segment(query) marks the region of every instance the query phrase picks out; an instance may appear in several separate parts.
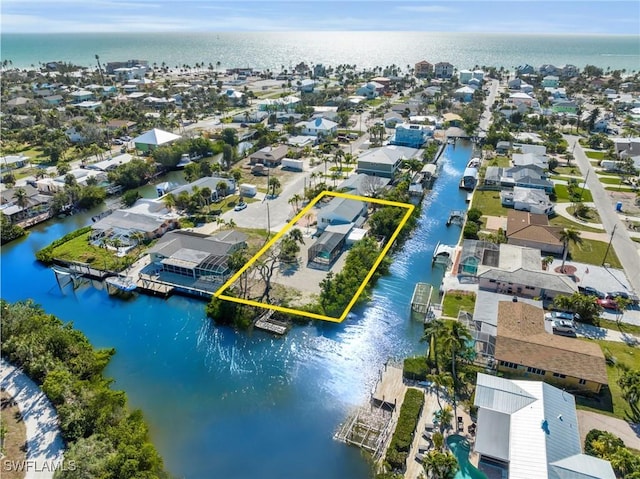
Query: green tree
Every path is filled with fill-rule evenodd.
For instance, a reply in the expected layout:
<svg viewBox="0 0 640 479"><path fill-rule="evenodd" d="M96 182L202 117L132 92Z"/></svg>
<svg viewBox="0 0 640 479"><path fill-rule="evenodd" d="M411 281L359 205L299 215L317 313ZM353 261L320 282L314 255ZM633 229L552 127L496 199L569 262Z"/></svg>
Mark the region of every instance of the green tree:
<svg viewBox="0 0 640 479"><path fill-rule="evenodd" d="M554 298L553 303L555 307L561 310L570 311L578 315L579 321L587 323L596 324L603 308L593 300L593 297L582 294L578 292L574 292L571 296L559 295Z"/></svg>
<svg viewBox="0 0 640 479"><path fill-rule="evenodd" d="M424 469L430 479L452 479L454 476L458 468L458 464L456 458L449 452L443 452L436 450L431 450L426 455L424 459Z"/></svg>
<svg viewBox="0 0 640 479"><path fill-rule="evenodd" d="M434 319L426 323L425 323L423 335L420 342L426 342L428 345L427 360L429 365L432 370L435 370L436 374L440 373L438 357L438 348L437 346L438 340L445 328L445 324L443 320L439 319Z"/></svg>
<svg viewBox="0 0 640 479"><path fill-rule="evenodd" d="M581 237L580 232L572 228L566 228L560 233L559 238L563 245L563 253L562 262L560 270L563 274L565 271L564 267L569 251L569 244L573 243L577 245L581 244L583 241Z"/></svg>
<svg viewBox="0 0 640 479"><path fill-rule="evenodd" d="M235 147L238 143L237 131L233 128L225 128L222 132L221 137L224 142L232 147Z"/></svg>
<svg viewBox="0 0 640 479"><path fill-rule="evenodd" d="M618 380L618 384L622 390L622 396L627 402L631 410L630 418L637 423L640 419L640 410L639 406L640 400L640 370L628 370Z"/></svg>
<svg viewBox="0 0 640 479"><path fill-rule="evenodd" d="M268 184L269 188L271 191L271 196L275 197L276 195L276 191L281 187L281 183L277 177L271 177Z"/></svg>

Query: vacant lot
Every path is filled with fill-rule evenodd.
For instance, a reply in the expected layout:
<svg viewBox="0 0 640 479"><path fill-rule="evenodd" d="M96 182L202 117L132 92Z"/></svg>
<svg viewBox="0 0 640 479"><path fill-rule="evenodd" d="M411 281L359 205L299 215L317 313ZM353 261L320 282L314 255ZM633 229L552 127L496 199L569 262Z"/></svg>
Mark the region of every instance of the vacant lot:
<svg viewBox="0 0 640 479"><path fill-rule="evenodd" d="M612 268L622 269L622 266L613 248L609 248L608 254L607 250L608 243L599 241L583 239L581 244L570 243L569 248L569 253L572 261L596 265L600 265L607 262ZM607 254L605 259L605 253Z"/></svg>

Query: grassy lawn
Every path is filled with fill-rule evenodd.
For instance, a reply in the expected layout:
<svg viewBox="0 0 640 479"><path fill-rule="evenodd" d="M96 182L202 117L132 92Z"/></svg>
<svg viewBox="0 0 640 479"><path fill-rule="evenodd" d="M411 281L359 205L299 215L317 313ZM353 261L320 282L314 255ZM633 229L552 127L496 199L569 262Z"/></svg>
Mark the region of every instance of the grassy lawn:
<svg viewBox="0 0 640 479"><path fill-rule="evenodd" d="M569 251L569 255L573 261L596 265L600 265L603 263L607 263L614 268L623 268L613 248L609 249L606 259L603 262L608 243L601 241L583 239L582 244L578 245L570 242Z"/></svg>
<svg viewBox="0 0 640 479"><path fill-rule="evenodd" d="M626 186L621 186L623 187L617 186L609 186L604 188L606 189L604 190L611 191L631 192L636 192L637 190L632 187Z"/></svg>
<svg viewBox="0 0 640 479"><path fill-rule="evenodd" d="M587 157L592 159L601 160L604 158L606 152L604 151L586 151L585 153Z"/></svg>
<svg viewBox="0 0 640 479"><path fill-rule="evenodd" d="M506 216L509 210L501 205L500 192L498 191L489 191L491 190L484 191L476 190L473 195L472 207L481 210L483 215L492 216Z"/></svg>
<svg viewBox="0 0 640 479"><path fill-rule="evenodd" d="M640 326L632 324L626 323L619 323L615 321L601 318L599 320L599 326L604 328L622 332L625 333L635 335L640 335Z"/></svg>
<svg viewBox="0 0 640 479"><path fill-rule="evenodd" d="M549 219L550 224L553 226L561 226L567 228L573 228L579 231L585 231L589 232L600 233L604 232L604 229L598 229L591 227L585 225L571 220L563 216L557 215Z"/></svg>
<svg viewBox="0 0 640 479"><path fill-rule="evenodd" d="M606 184L617 185L621 184L622 178L618 177L606 176L600 176L599 179L600 182Z"/></svg>
<svg viewBox="0 0 640 479"><path fill-rule="evenodd" d="M554 188L557 202L571 202L567 189L567 185L560 184L556 184ZM582 187L577 190L582 192L582 202L594 202L590 191L587 189L582 190Z"/></svg>
<svg viewBox="0 0 640 479"><path fill-rule="evenodd" d="M627 420L626 416L628 409L627 403L622 397L621 390L617 383L618 378L622 375L620 369L613 364L607 364L607 371L609 388L600 394L600 398L592 399L576 396L576 401L579 408L590 410ZM620 342L596 340L602 349L604 354L612 356L616 363L623 364L632 369L640 369L640 349L632 347Z"/></svg>
<svg viewBox="0 0 640 479"><path fill-rule="evenodd" d="M451 290L446 293L442 304L444 316L455 318L457 318L459 310L463 310L469 312L473 312L475 307L476 297L476 293L456 290Z"/></svg>
<svg viewBox="0 0 640 479"><path fill-rule="evenodd" d="M554 174L563 175L582 176L580 171L578 167L574 166L557 166L553 171Z"/></svg>
<svg viewBox="0 0 640 479"><path fill-rule="evenodd" d="M510 167L510 161L508 157L504 156L497 156L490 161L489 160L488 166L506 167Z"/></svg>
<svg viewBox="0 0 640 479"><path fill-rule="evenodd" d="M116 257L114 250L94 246L88 242L91 232L89 231L53 249L53 257L65 260L86 263L97 269L115 271L119 271L125 268L135 260L141 252L141 248L136 248L123 257Z"/></svg>
<svg viewBox="0 0 640 479"><path fill-rule="evenodd" d="M341 170L336 166L334 166L329 168L330 171L336 171L349 172L353 171L353 167L349 167L343 166Z"/></svg>
<svg viewBox="0 0 640 479"><path fill-rule="evenodd" d="M553 180L568 181L576 178L573 178L569 176L555 175L553 175L549 177L551 178L549 179Z"/></svg>

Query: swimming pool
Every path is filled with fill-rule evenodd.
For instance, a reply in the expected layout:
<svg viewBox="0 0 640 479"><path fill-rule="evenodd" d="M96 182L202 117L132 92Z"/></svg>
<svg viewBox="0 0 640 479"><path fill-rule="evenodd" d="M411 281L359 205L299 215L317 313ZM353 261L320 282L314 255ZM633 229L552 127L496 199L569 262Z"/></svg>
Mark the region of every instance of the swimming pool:
<svg viewBox="0 0 640 479"><path fill-rule="evenodd" d="M454 479L487 479L487 475L475 467L469 460L469 455L471 447L466 438L458 434L455 434L448 437L446 441L449 448L456 458L459 466L459 468L454 477Z"/></svg>

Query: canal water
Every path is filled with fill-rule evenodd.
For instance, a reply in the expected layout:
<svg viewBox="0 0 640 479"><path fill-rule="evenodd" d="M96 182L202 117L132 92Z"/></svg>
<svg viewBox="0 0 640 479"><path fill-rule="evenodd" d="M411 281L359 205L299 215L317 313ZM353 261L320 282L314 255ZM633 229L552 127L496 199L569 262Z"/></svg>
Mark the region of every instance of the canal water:
<svg viewBox="0 0 640 479"><path fill-rule="evenodd" d="M443 272L431 269L431 256L437 242L456 243L461 228L445 226L450 209L465 209L465 194L457 187L472 150L470 144L458 142L457 147L446 146L440 177L424 201L422 218L411 239L394 259L390 275L381 279L372 294L371 301L358 309L342 324L321 323L294 328L284 339L257 332L248 334L216 327L205 318L203 302L179 297L163 300L141 295L129 301L109 298L105 290L88 285L75 290L58 288L52 271L35 262L34 253L61 235L90 223L95 211L35 227L27 238L2 248L2 298L11 301L32 298L49 312L75 324L98 347L115 347L117 351L106 372L115 379L114 387L125 390L133 407L141 408L150 424L152 436L171 474L186 478L250 478L273 479L282 477L363 479L370 476L370 467L358 449L333 441L333 434L350 409L365 402L382 364L390 357L398 358L423 351L424 345L419 342L423 325L410 319L410 300L416 282L439 283Z"/></svg>

